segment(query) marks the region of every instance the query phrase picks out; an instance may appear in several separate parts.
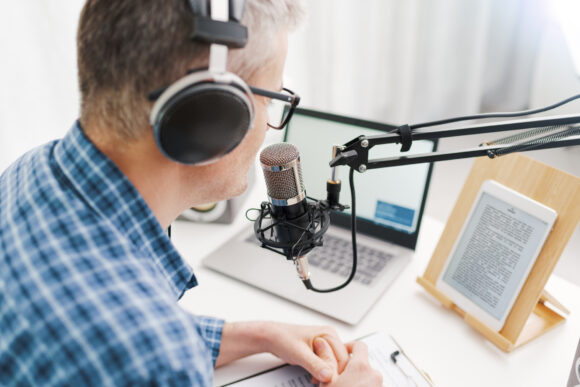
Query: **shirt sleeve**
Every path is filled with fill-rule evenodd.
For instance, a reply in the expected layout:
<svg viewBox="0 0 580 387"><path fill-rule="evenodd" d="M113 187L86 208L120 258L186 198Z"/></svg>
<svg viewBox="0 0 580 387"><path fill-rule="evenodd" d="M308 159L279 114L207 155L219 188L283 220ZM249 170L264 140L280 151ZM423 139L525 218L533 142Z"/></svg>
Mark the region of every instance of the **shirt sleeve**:
<svg viewBox="0 0 580 387"><path fill-rule="evenodd" d="M220 350L224 320L217 318L205 316L192 315L197 328L201 336L202 337L211 353L214 368Z"/></svg>

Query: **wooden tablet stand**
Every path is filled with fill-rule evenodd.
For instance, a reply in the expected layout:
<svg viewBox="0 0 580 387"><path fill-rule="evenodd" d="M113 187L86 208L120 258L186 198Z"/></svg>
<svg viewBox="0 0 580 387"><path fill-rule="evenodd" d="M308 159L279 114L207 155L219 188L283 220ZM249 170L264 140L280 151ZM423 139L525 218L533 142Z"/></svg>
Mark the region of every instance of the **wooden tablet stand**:
<svg viewBox="0 0 580 387"><path fill-rule="evenodd" d="M484 335L489 340L503 350L509 352L565 321L563 314L570 313L556 299L543 290L560 256L580 219L580 179L576 177L519 154L514 154L492 159L485 157L476 160L456 203L430 261L422 277L417 278L418 283L434 296L446 307L456 311L473 327ZM488 179L494 180L557 211L558 217L556 221L509 314L503 327L498 333L461 309L448 297L436 288L436 283L459 233L472 206L483 181Z"/></svg>

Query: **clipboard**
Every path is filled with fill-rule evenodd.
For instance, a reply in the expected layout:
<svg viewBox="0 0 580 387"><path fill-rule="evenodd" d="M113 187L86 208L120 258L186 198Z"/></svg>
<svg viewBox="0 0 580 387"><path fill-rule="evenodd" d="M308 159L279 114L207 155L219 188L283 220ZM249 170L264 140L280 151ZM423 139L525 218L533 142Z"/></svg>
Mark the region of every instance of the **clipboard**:
<svg viewBox="0 0 580 387"><path fill-rule="evenodd" d="M380 371L383 375L383 385L387 386L404 387L412 386L423 387L430 387L434 386L429 376L417 366L406 354L401 347L391 336L381 332L375 332L359 339L367 344L369 351L369 360L372 367ZM300 386L315 387L311 382L311 375L301 367L286 364L246 377L221 386L246 387L250 386L261 387Z"/></svg>

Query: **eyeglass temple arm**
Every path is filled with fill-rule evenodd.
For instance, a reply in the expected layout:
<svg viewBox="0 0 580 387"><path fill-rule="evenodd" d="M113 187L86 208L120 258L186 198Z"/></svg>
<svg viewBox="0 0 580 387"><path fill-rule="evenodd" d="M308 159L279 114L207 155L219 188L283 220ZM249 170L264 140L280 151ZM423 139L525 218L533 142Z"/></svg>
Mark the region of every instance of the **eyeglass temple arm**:
<svg viewBox="0 0 580 387"><path fill-rule="evenodd" d="M270 98L279 100L290 103L294 103L298 99L299 102L299 97L295 94L289 90L284 88L283 90L288 90L291 94L285 94L255 87L249 86L250 89L254 94Z"/></svg>

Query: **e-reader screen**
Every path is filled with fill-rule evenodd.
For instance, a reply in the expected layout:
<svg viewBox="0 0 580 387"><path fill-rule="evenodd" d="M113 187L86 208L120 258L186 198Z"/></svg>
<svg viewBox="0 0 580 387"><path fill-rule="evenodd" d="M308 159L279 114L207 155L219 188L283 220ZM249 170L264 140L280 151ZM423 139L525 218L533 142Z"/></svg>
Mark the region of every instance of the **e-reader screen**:
<svg viewBox="0 0 580 387"><path fill-rule="evenodd" d="M542 246L554 222L542 219L527 210L522 209L503 199L483 190L454 248L442 280L496 319L501 320L509 310Z"/></svg>

